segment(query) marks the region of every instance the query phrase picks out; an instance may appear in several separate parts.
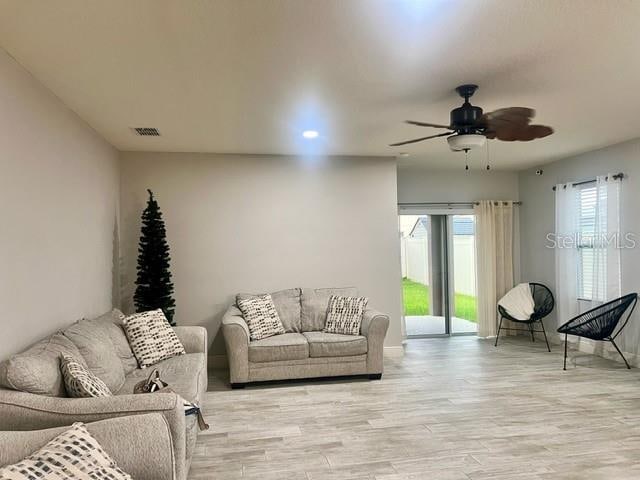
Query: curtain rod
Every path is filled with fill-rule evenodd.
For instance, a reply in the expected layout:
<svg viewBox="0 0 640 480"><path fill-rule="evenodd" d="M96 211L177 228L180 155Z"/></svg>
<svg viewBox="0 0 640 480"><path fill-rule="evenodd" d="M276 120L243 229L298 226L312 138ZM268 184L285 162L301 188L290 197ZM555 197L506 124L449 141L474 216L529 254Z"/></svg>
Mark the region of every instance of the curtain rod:
<svg viewBox="0 0 640 480"><path fill-rule="evenodd" d="M481 203L476 201L474 202L427 202L405 203L398 203L398 206L403 207L409 207L414 206L418 207L431 206L469 206L478 205ZM501 203L506 206L509 202L505 201L495 201L493 205L498 205ZM513 205L519 206L522 205L522 201L513 201Z"/></svg>
<svg viewBox="0 0 640 480"><path fill-rule="evenodd" d="M576 186L594 183L598 180L594 178L594 179L571 183L572 186ZM624 173L619 173L615 174L611 177L615 180L621 180L625 177ZM552 190L556 191L556 186L552 186ZM608 176L604 178L606 179L604 180L608 180Z"/></svg>

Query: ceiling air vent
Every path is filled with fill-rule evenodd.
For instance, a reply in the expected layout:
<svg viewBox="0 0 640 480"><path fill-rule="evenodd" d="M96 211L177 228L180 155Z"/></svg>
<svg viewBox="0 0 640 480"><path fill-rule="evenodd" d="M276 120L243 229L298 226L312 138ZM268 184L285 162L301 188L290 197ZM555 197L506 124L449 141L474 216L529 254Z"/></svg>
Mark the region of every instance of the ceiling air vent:
<svg viewBox="0 0 640 480"><path fill-rule="evenodd" d="M133 130L137 135L142 136L160 136L160 133L157 128L149 127L134 127Z"/></svg>

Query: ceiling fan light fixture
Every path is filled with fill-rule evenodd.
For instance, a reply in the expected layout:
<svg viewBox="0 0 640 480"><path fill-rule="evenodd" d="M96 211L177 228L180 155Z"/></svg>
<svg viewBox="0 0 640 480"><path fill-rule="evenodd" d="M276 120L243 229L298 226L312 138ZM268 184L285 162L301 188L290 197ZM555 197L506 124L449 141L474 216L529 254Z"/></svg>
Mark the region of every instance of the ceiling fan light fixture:
<svg viewBox="0 0 640 480"><path fill-rule="evenodd" d="M303 130L302 136L307 139L314 139L318 137L319 135L318 131L314 130L305 130L304 132Z"/></svg>
<svg viewBox="0 0 640 480"><path fill-rule="evenodd" d="M461 151L470 150L482 147L486 141L486 136L479 134L460 134L447 137L447 141L451 150L454 151Z"/></svg>

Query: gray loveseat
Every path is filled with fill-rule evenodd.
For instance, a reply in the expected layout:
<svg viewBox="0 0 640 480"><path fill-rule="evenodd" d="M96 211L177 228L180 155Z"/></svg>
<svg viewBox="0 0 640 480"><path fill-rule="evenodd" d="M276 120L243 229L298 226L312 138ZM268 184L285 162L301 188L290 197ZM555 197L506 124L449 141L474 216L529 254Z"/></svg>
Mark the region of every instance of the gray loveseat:
<svg viewBox="0 0 640 480"><path fill-rule="evenodd" d="M351 288L303 289L297 288L271 293L273 302L287 333L251 342L248 327L236 305L231 306L223 317L223 331L229 363L230 383L233 388L241 388L248 382L303 378L356 375L367 375L372 379L379 379L383 372L383 345L389 322L388 316L371 309L364 310L360 335L342 335L323 332L330 295L357 296L357 289Z"/></svg>
<svg viewBox="0 0 640 480"><path fill-rule="evenodd" d="M80 321L42 340L26 350L0 363L0 430L38 430L71 425L75 420L87 423L110 418L158 412L165 418L171 434L173 451L164 452L175 457L176 478L181 480L186 478L198 432L196 416L185 417L183 403L174 393L133 394L134 385L148 376L153 368L158 368L162 378L182 397L201 404L207 388L207 334L204 328L195 326L175 327L175 331L188 354L167 359L148 369L139 369L121 325L122 313L115 310L95 319ZM97 398L67 398L59 365L59 355L64 352L80 358L92 372L107 384L114 396Z"/></svg>

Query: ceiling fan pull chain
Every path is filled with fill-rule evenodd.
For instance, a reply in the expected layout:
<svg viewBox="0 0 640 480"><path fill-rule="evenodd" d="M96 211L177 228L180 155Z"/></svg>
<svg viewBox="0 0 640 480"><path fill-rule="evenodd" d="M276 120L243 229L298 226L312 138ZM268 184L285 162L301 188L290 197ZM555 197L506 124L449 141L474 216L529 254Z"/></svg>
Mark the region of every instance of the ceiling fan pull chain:
<svg viewBox="0 0 640 480"><path fill-rule="evenodd" d="M486 170L490 170L489 157L489 140L487 140L486 143Z"/></svg>
<svg viewBox="0 0 640 480"><path fill-rule="evenodd" d="M465 154L465 170L467 171L469 170L468 159L468 153L469 149L466 149L464 150Z"/></svg>

